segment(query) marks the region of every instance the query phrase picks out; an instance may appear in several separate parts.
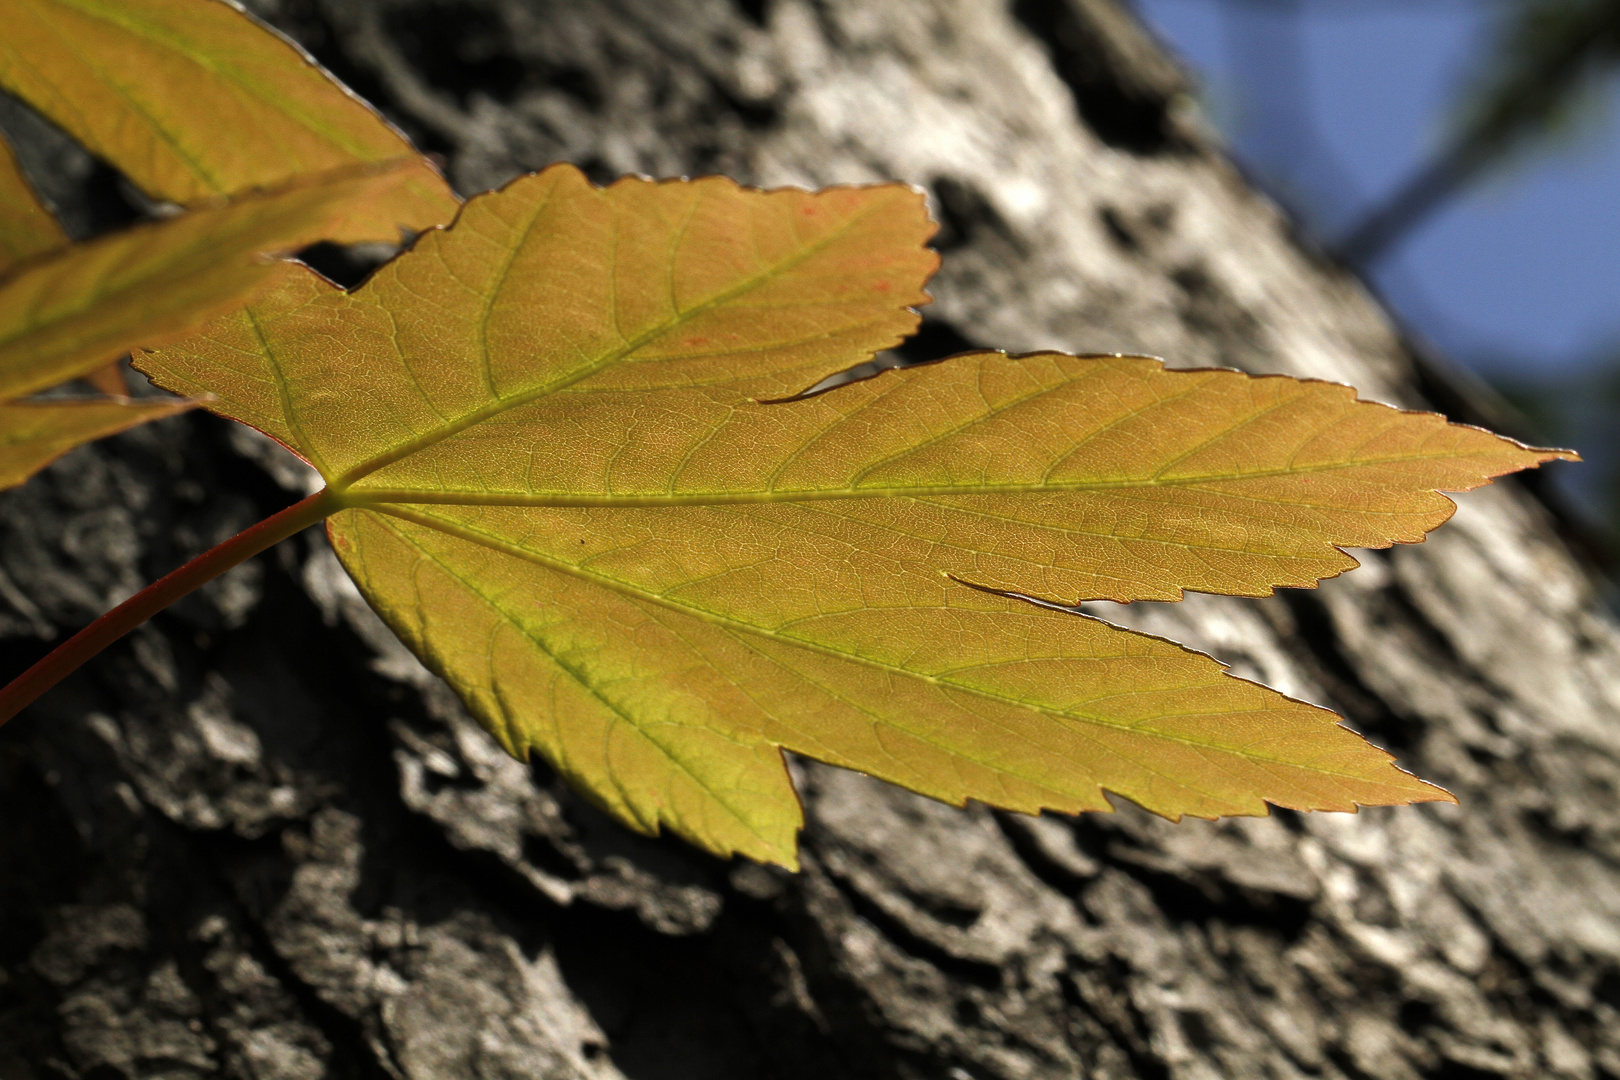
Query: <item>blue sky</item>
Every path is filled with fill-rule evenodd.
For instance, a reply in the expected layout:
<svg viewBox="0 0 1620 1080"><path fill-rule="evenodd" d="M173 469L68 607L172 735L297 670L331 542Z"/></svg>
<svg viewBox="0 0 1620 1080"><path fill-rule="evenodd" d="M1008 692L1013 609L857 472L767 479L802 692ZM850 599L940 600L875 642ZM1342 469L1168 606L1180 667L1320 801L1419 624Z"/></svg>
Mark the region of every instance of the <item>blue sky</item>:
<svg viewBox="0 0 1620 1080"><path fill-rule="evenodd" d="M1203 100L1240 158L1307 207L1320 230L1333 237L1420 166L1440 143L1455 91L1482 41L1491 5L1475 0L1297 0L1302 13L1293 24L1271 13L1280 5L1244 0L1135 0L1138 11L1199 76ZM1372 271L1381 292L1413 328L1454 358L1488 375L1513 379L1558 379L1620 351L1620 89L1611 81L1578 127L1551 148L1512 162L1427 220Z"/></svg>

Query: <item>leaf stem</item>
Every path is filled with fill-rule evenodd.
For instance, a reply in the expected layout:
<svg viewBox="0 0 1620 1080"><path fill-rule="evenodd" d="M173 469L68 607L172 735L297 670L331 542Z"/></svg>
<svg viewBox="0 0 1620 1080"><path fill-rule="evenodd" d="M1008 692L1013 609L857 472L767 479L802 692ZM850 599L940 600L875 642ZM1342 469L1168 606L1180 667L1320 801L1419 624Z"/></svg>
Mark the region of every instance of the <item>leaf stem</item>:
<svg viewBox="0 0 1620 1080"><path fill-rule="evenodd" d="M251 526L195 558L118 605L72 636L0 691L0 726L92 657L165 608L202 585L257 554L329 516L344 505L339 497L325 489Z"/></svg>

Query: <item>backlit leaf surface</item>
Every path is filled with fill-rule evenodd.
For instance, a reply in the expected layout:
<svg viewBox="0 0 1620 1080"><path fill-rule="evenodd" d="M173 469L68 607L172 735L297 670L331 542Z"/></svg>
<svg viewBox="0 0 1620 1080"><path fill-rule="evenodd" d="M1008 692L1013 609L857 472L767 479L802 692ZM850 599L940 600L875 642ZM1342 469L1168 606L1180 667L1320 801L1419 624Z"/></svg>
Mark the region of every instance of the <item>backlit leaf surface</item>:
<svg viewBox="0 0 1620 1080"><path fill-rule="evenodd" d="M329 227L354 202L394 188L409 166L388 162L304 180L283 190L241 196L59 250L54 256L35 259L0 282L0 400L18 397L93 371L137 345L154 345L195 328L208 318L242 303L276 268L262 253L296 249L329 234Z"/></svg>
<svg viewBox="0 0 1620 1080"><path fill-rule="evenodd" d="M592 188L573 168L557 167L470 202L452 229L431 234L351 295L293 267L252 309L140 360L143 370L175 392L218 394L218 409L274 435L316 466L346 505L328 524L337 553L375 608L516 755L538 750L602 804L645 831L669 828L712 850L792 864L800 814L780 753L782 747L883 777L952 803L972 798L1024 811L1106 809L1105 788L1168 816L1265 813L1265 803L1321 810L1446 798L1316 708L1227 675L1217 662L1173 644L985 590L1064 600L1177 598L1183 588L1255 594L1341 572L1354 563L1336 547L1419 539L1453 509L1436 488L1464 489L1555 456L1427 415L1359 402L1345 386L1217 371L1171 372L1143 357L976 354L780 402L909 333L933 263L920 196L899 186L760 194L719 179Z"/></svg>
<svg viewBox="0 0 1620 1080"><path fill-rule="evenodd" d="M66 400L62 401L0 403L0 489L18 485L66 451L82 443L124 431L139 424L194 408L197 401Z"/></svg>
<svg viewBox="0 0 1620 1080"><path fill-rule="evenodd" d="M292 43L223 0L0 0L0 86L23 98L154 197L183 204L270 187L359 162L400 161L410 175L336 221L330 239L398 241L400 226L417 230L449 220L459 202L432 166L395 130Z"/></svg>

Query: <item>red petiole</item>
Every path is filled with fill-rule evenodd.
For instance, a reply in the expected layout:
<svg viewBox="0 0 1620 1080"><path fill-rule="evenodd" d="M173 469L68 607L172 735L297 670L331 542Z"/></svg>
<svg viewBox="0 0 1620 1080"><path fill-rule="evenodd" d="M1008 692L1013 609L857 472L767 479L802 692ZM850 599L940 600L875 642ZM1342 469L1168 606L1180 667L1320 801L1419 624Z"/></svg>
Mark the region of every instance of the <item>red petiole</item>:
<svg viewBox="0 0 1620 1080"><path fill-rule="evenodd" d="M165 608L202 585L275 544L325 519L343 506L336 496L325 489L259 522L199 556L129 598L68 639L0 691L0 725L4 723L98 653Z"/></svg>

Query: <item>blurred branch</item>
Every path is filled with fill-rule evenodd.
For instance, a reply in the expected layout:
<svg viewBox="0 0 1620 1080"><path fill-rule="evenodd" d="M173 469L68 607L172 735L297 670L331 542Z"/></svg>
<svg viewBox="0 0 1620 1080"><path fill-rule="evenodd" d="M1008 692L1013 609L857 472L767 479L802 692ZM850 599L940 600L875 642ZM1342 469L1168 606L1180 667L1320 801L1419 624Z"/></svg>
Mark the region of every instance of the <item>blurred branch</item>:
<svg viewBox="0 0 1620 1080"><path fill-rule="evenodd" d="M1620 0L1516 0L1498 24L1493 52L1476 77L1452 143L1349 230L1338 246L1338 254L1351 265L1365 266L1377 260L1439 206L1528 141L1555 128L1568 119L1584 91L1620 61Z"/></svg>

